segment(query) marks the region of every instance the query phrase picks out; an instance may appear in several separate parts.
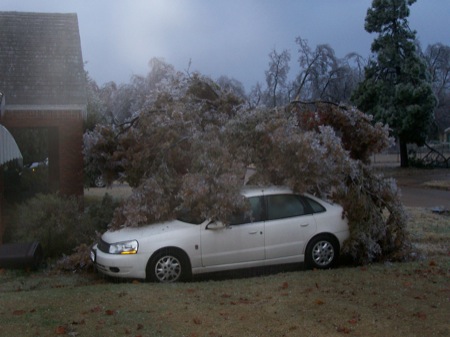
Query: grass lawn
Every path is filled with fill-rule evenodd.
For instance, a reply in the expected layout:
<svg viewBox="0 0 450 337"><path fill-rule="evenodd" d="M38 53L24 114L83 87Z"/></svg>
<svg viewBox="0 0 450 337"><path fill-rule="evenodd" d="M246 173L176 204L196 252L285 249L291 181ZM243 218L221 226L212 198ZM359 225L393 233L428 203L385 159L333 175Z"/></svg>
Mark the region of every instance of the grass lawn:
<svg viewBox="0 0 450 337"><path fill-rule="evenodd" d="M117 282L105 279L96 274L56 274L46 271L34 272L0 270L0 336L238 336L450 336L450 216L446 214L435 214L425 209L409 208L410 225L414 243L421 251L420 257L416 262L375 264L361 267L343 266L337 269L321 271L306 271L301 268L287 268L275 272L259 271L251 274L239 273L197 279L192 282L169 285L146 283L133 281Z"/></svg>

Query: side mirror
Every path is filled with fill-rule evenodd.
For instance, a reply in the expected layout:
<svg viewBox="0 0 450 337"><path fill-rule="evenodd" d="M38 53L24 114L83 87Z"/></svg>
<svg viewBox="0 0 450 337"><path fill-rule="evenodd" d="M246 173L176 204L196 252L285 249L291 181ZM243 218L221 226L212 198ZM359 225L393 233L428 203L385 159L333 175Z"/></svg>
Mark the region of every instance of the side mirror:
<svg viewBox="0 0 450 337"><path fill-rule="evenodd" d="M217 221L218 222L213 222L209 223L206 227L207 230L215 230L224 229L228 227L228 226L221 222Z"/></svg>

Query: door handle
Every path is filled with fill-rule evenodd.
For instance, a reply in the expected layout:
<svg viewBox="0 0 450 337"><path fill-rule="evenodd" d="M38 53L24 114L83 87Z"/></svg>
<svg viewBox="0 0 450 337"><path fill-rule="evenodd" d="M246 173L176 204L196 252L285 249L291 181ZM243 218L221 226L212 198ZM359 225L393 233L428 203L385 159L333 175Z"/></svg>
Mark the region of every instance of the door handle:
<svg viewBox="0 0 450 337"><path fill-rule="evenodd" d="M252 231L254 232L249 232L249 234L257 234L259 232L257 231Z"/></svg>
<svg viewBox="0 0 450 337"><path fill-rule="evenodd" d="M305 224L301 224L301 227L308 227L309 225L309 223Z"/></svg>

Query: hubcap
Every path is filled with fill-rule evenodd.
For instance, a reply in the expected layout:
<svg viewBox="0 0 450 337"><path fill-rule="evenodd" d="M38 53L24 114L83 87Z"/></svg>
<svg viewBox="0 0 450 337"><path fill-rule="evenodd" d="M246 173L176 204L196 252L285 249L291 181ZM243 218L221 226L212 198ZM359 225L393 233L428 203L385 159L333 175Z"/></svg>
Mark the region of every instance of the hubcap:
<svg viewBox="0 0 450 337"><path fill-rule="evenodd" d="M155 266L155 274L157 278L160 282L166 282L164 283L173 282L178 280L181 274L181 265L179 261L175 257L171 256L165 256L158 260Z"/></svg>
<svg viewBox="0 0 450 337"><path fill-rule="evenodd" d="M314 246L312 252L312 257L315 264L319 266L324 267L331 263L333 261L334 255L334 249L331 243L327 241L318 241Z"/></svg>

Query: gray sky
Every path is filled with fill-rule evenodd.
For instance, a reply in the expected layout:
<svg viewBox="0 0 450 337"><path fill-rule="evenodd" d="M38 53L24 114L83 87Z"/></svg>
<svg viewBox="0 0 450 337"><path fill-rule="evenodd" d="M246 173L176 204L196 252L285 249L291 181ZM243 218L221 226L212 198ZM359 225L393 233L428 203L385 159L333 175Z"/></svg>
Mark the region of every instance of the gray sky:
<svg viewBox="0 0 450 337"><path fill-rule="evenodd" d="M78 17L83 56L88 73L100 86L106 82L127 83L133 74L144 75L149 71L148 62L152 57L160 57L180 70L186 70L191 59L191 71L198 71L215 79L222 75L232 77L242 82L248 89L259 81L264 83L264 73L268 64L268 55L274 48L279 52L287 48L291 54L291 69L295 68L297 57L296 37L300 36L308 41L312 49L318 44L329 44L340 58L351 52L356 52L365 57L369 56L371 43L374 37L364 31L364 21L367 10L371 5L372 0L126 0L0 0L0 11L77 13ZM450 0L419 0L411 6L410 27L417 31L417 36L423 47L438 42L450 45Z"/></svg>

